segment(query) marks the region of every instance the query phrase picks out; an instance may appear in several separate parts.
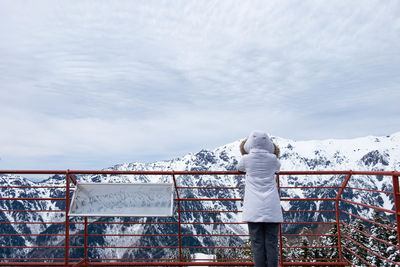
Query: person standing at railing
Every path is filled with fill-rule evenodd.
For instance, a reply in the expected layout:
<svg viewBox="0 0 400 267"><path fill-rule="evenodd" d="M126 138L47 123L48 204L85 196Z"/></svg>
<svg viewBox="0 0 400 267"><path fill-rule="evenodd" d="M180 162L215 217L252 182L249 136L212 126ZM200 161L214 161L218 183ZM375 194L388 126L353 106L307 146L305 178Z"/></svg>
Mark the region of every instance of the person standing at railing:
<svg viewBox="0 0 400 267"><path fill-rule="evenodd" d="M266 266L271 267L278 266L278 246L279 224L283 222L283 218L279 195L275 177L275 173L279 171L280 167L280 162L278 161L279 149L272 142L266 133L259 131L253 131L248 138L243 141L240 147L243 156L237 166L238 170L246 172L245 191L243 209L243 221L248 223L249 232L254 258L255 267L262 267Z"/></svg>

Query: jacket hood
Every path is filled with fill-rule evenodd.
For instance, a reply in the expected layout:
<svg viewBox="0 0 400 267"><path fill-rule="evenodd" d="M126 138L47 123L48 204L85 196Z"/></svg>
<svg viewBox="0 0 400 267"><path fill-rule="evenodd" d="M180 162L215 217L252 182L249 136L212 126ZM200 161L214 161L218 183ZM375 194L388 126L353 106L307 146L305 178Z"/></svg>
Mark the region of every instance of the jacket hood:
<svg viewBox="0 0 400 267"><path fill-rule="evenodd" d="M269 152L270 153L274 153L274 146L267 133L260 131L253 131L249 136L245 144L244 145L244 150L248 153L250 153L252 149L253 150L257 149L258 150L264 150Z"/></svg>

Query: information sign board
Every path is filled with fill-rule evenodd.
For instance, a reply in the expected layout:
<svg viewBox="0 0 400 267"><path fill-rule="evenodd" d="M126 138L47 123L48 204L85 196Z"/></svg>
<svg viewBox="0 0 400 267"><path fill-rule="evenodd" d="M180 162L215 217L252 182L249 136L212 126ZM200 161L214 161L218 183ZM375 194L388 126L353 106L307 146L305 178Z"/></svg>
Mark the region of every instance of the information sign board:
<svg viewBox="0 0 400 267"><path fill-rule="evenodd" d="M77 183L75 191L70 205L69 216L138 216L142 217L159 216L172 216L173 202L173 183L167 183L163 184L157 183L140 183L134 184L122 183Z"/></svg>

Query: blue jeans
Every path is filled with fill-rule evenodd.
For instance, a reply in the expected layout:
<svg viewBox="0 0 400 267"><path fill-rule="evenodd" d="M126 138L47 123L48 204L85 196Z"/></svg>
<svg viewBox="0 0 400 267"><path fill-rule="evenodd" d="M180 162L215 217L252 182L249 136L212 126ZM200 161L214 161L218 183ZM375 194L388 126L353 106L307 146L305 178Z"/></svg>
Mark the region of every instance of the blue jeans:
<svg viewBox="0 0 400 267"><path fill-rule="evenodd" d="M255 267L263 267L267 266L270 267L274 267L278 266L278 243L279 227L279 223L266 223L262 222L260 223L248 222L249 234L254 257L254 261Z"/></svg>

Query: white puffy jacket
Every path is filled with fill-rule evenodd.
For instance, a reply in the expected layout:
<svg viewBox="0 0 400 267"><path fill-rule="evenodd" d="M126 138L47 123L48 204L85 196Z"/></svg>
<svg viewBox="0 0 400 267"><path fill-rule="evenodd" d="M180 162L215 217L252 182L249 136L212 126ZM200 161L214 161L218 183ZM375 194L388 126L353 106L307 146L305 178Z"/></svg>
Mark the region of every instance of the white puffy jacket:
<svg viewBox="0 0 400 267"><path fill-rule="evenodd" d="M277 187L275 174L280 168L280 163L274 153L274 147L269 137L266 133L258 131L254 131L249 136L244 146L244 150L249 154L243 156L238 165L238 170L246 172L245 190L244 199L243 212L242 216L244 222L283 222L282 211Z"/></svg>

